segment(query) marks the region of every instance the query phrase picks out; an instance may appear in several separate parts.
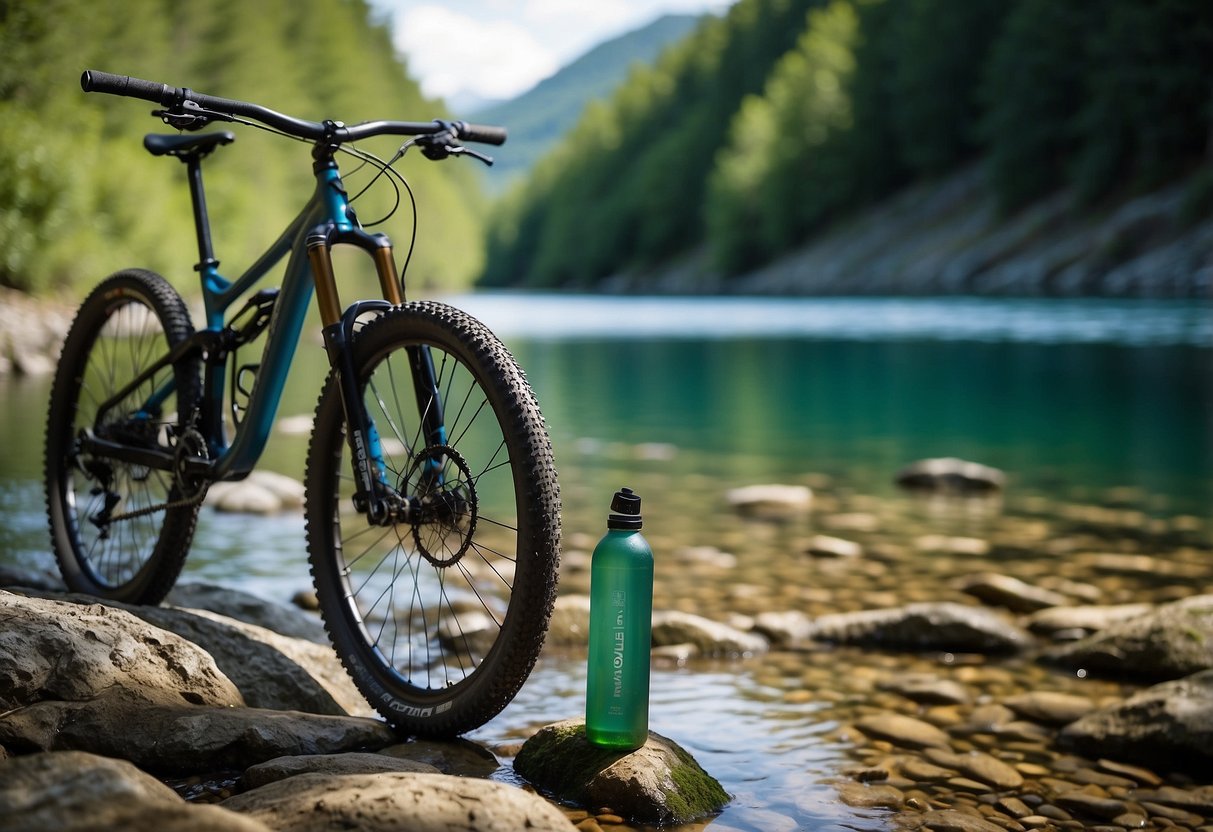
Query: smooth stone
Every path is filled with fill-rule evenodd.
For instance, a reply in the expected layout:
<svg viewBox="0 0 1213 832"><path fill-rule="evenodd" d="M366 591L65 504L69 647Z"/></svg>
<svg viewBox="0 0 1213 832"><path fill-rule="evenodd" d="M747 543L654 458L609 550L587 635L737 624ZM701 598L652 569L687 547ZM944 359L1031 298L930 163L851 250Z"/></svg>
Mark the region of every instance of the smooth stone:
<svg viewBox="0 0 1213 832"><path fill-rule="evenodd" d="M1005 616L986 608L950 603L921 602L898 607L822 615L812 621L805 637L825 642L876 647L922 650L943 650L956 653L992 653L1015 652L1029 645L1031 638Z"/></svg>
<svg viewBox="0 0 1213 832"><path fill-rule="evenodd" d="M1046 636L1056 637L1058 633L1077 631L1087 635L1103 630L1116 623L1138 617L1154 610L1154 605L1142 603L1110 605L1059 606L1041 610L1030 615L1027 620L1027 627L1031 632Z"/></svg>
<svg viewBox="0 0 1213 832"><path fill-rule="evenodd" d="M898 817L899 829L904 822L904 828L911 830L922 829L931 832L1007 832L1004 827L978 816L954 809L937 809L913 815L903 814Z"/></svg>
<svg viewBox="0 0 1213 832"><path fill-rule="evenodd" d="M963 685L953 680L941 678L932 674L920 673L908 673L878 683L877 688L897 693L915 702L930 705L961 705L969 703L972 697L968 689Z"/></svg>
<svg viewBox="0 0 1213 832"><path fill-rule="evenodd" d="M1009 697L1003 700L1004 704L1021 717L1044 724L1060 726L1071 723L1094 710L1095 706L1091 700L1082 696L1052 691L1030 691L1025 693Z"/></svg>
<svg viewBox="0 0 1213 832"><path fill-rule="evenodd" d="M899 809L904 805L905 797L901 791L891 786L881 784L875 785L851 781L842 781L835 784L840 800L847 805L857 808L874 808Z"/></svg>
<svg viewBox="0 0 1213 832"><path fill-rule="evenodd" d="M977 598L987 604L1003 607L1017 613L1029 613L1048 608L1067 605L1070 600L1061 594L1029 584L1019 579L996 573L986 572L968 576L958 581L958 588L963 592Z"/></svg>
<svg viewBox="0 0 1213 832"><path fill-rule="evenodd" d="M448 740L413 739L406 743L399 743L380 749L377 753L430 765L445 774L473 777L489 777L501 767L497 758L492 752L480 744L466 739L457 738Z"/></svg>
<svg viewBox="0 0 1213 832"><path fill-rule="evenodd" d="M857 542L841 538L825 535L816 535L808 542L807 553L812 556L822 558L836 558L845 559L861 557L863 553L863 547Z"/></svg>
<svg viewBox="0 0 1213 832"><path fill-rule="evenodd" d="M652 613L652 644L657 647L678 644L694 644L703 656L746 656L764 653L769 649L768 641L759 635L740 631L725 624L689 613L671 610Z"/></svg>
<svg viewBox="0 0 1213 832"><path fill-rule="evenodd" d="M307 640L330 647L331 642L320 618L295 606L273 602L233 587L204 582L186 581L177 584L169 594L164 604L189 609L204 610L270 630L280 635Z"/></svg>
<svg viewBox="0 0 1213 832"><path fill-rule="evenodd" d="M278 829L294 832L328 832L334 829L356 829L362 832L385 832L406 829L412 832L447 832L454 829L472 829L485 832L511 832L522 829L550 832L573 830L574 826L557 808L533 793L495 781L428 773L394 772L370 774L300 774L227 799L220 805Z"/></svg>
<svg viewBox="0 0 1213 832"><path fill-rule="evenodd" d="M864 717L855 722L855 727L865 734L875 739L888 741L897 746L916 749L933 747L946 748L950 745L948 735L935 726L918 719L900 714L885 713Z"/></svg>
<svg viewBox="0 0 1213 832"><path fill-rule="evenodd" d="M812 504L813 493L807 486L775 484L760 484L731 489L725 495L726 502L741 515L761 519L783 520L793 518L807 512Z"/></svg>
<svg viewBox="0 0 1213 832"><path fill-rule="evenodd" d="M1070 813L1105 820L1110 820L1124 813L1128 809L1123 801L1088 794L1078 791L1071 791L1056 795L1053 799L1055 803Z"/></svg>
<svg viewBox="0 0 1213 832"><path fill-rule="evenodd" d="M933 782L946 780L956 775L957 771L915 758L909 758L901 765L900 770L905 777L918 782Z"/></svg>
<svg viewBox="0 0 1213 832"><path fill-rule="evenodd" d="M1000 789L1016 789L1023 785L1024 781L1023 775L1010 765L988 754L981 752L958 755L958 770L976 780Z"/></svg>

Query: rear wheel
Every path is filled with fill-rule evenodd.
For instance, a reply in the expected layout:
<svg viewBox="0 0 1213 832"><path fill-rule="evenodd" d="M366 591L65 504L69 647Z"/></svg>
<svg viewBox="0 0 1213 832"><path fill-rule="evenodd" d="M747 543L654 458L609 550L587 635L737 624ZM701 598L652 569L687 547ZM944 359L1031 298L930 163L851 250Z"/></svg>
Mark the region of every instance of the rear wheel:
<svg viewBox="0 0 1213 832"><path fill-rule="evenodd" d="M550 443L534 396L511 355L487 328L466 314L440 304L414 302L372 321L354 338L353 350L358 386L375 431L368 444L380 448L388 484L398 496L396 520L376 526L353 507L354 486L340 393L331 375L318 405L307 465L307 533L312 570L323 615L337 652L368 701L398 730L421 736L450 736L471 730L490 720L509 703L528 676L541 649L555 596L560 530L558 488ZM417 383L413 367L428 354L439 396ZM426 415L444 411L443 432L425 429Z"/></svg>
<svg viewBox="0 0 1213 832"><path fill-rule="evenodd" d="M160 276L140 269L116 273L96 287L83 302L67 336L52 387L46 430L45 482L52 545L68 588L100 597L134 603L159 603L172 587L184 563L196 523L198 505L164 507L183 500L172 473L85 453L80 444L86 430L103 439L172 453L185 434L180 420L194 410L201 394L197 360L161 369L102 412L102 407L193 331L187 308L178 293Z"/></svg>

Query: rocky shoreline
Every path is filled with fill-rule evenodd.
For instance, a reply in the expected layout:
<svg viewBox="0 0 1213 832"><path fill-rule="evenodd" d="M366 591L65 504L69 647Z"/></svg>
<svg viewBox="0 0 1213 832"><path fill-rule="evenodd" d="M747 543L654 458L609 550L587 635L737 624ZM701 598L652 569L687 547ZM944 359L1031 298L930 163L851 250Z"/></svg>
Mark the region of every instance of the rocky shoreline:
<svg viewBox="0 0 1213 832"><path fill-rule="evenodd" d="M626 799L604 806L539 782L547 797L487 777L524 748L401 740L373 715L340 667L315 616L223 588L185 583L159 608L131 607L58 592L37 576L8 574L3 582L44 585L0 592L0 826L6 829L365 829L602 829L651 828ZM821 740L845 747L849 760L832 781L840 805L885 818L893 828L938 830L1125 829L1213 830L1213 593L1160 603L1093 605L1006 575L984 572L959 584L971 603L915 601L894 606L817 615L789 608L718 620L667 608L654 616L655 662L762 662L787 674L769 683L786 690L779 705L822 702L813 719L838 725ZM588 622L588 598L564 592L555 615L548 650L581 651ZM733 496L770 515L799 510L795 489L751 490ZM1075 680L1101 673L1121 680L1098 695L1059 689L1055 667L1069 668ZM831 562L856 556L828 540L818 540L815 557ZM776 814L765 828L795 829L795 821Z"/></svg>

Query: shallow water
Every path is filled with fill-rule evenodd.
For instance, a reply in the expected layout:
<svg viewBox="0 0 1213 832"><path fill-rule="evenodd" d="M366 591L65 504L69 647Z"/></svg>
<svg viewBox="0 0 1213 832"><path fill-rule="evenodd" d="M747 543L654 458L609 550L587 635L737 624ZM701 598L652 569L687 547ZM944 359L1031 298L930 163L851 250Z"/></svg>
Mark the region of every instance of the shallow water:
<svg viewBox="0 0 1213 832"><path fill-rule="evenodd" d="M527 371L551 427L562 486L566 538L561 594L586 591L586 557L600 533L610 493L628 484L645 498L646 533L658 558L655 608L683 609L721 620L779 608L817 614L924 600L966 600L951 582L960 575L990 569L1044 584L1064 580L1093 586L1101 603L1169 599L1213 588L1208 555L1213 484L1213 311L1207 304L935 300L604 299L573 297L474 296L457 301L500 332ZM894 657L841 649L823 654L781 653L735 662L702 661L654 668L651 728L686 746L735 798L712 829L886 828L887 812L843 806L829 781L858 759L846 724L881 701L879 680L915 669L960 676L990 699L1033 687L1117 696L1120 686L1028 664L949 656ZM282 602L310 584L300 517L250 518L204 512L184 579L224 582ZM46 382L0 378L0 562L48 566L38 470ZM515 702L471 738L499 750L506 764L497 776L510 780L509 749L536 726L581 714L585 658L576 650L551 647ZM978 460L1007 471L1009 486L1000 501L927 501L897 493L891 476L913 459L949 455ZM780 525L747 521L728 510L723 496L732 487L769 482L805 484L815 491L809 515ZM303 348L280 415L308 414L314 404L323 355ZM827 561L806 556L807 542L819 532L858 541L867 554L856 561ZM276 434L266 454L269 468L300 476L305 438ZM1099 552L1153 557L1150 570L1108 569Z"/></svg>

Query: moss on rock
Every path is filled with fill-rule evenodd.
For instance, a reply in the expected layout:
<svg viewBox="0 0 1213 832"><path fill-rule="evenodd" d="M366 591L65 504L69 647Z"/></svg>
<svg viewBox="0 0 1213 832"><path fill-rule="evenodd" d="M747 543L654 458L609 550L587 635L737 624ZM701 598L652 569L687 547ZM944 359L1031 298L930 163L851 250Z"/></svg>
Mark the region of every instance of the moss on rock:
<svg viewBox="0 0 1213 832"><path fill-rule="evenodd" d="M718 812L728 801L728 795L714 778L703 770L691 755L672 740L650 731L644 747L628 753L596 746L587 741L583 720L571 720L544 727L524 744L515 761L515 770L533 784L558 799L590 807L607 807L637 823L684 823Z"/></svg>

